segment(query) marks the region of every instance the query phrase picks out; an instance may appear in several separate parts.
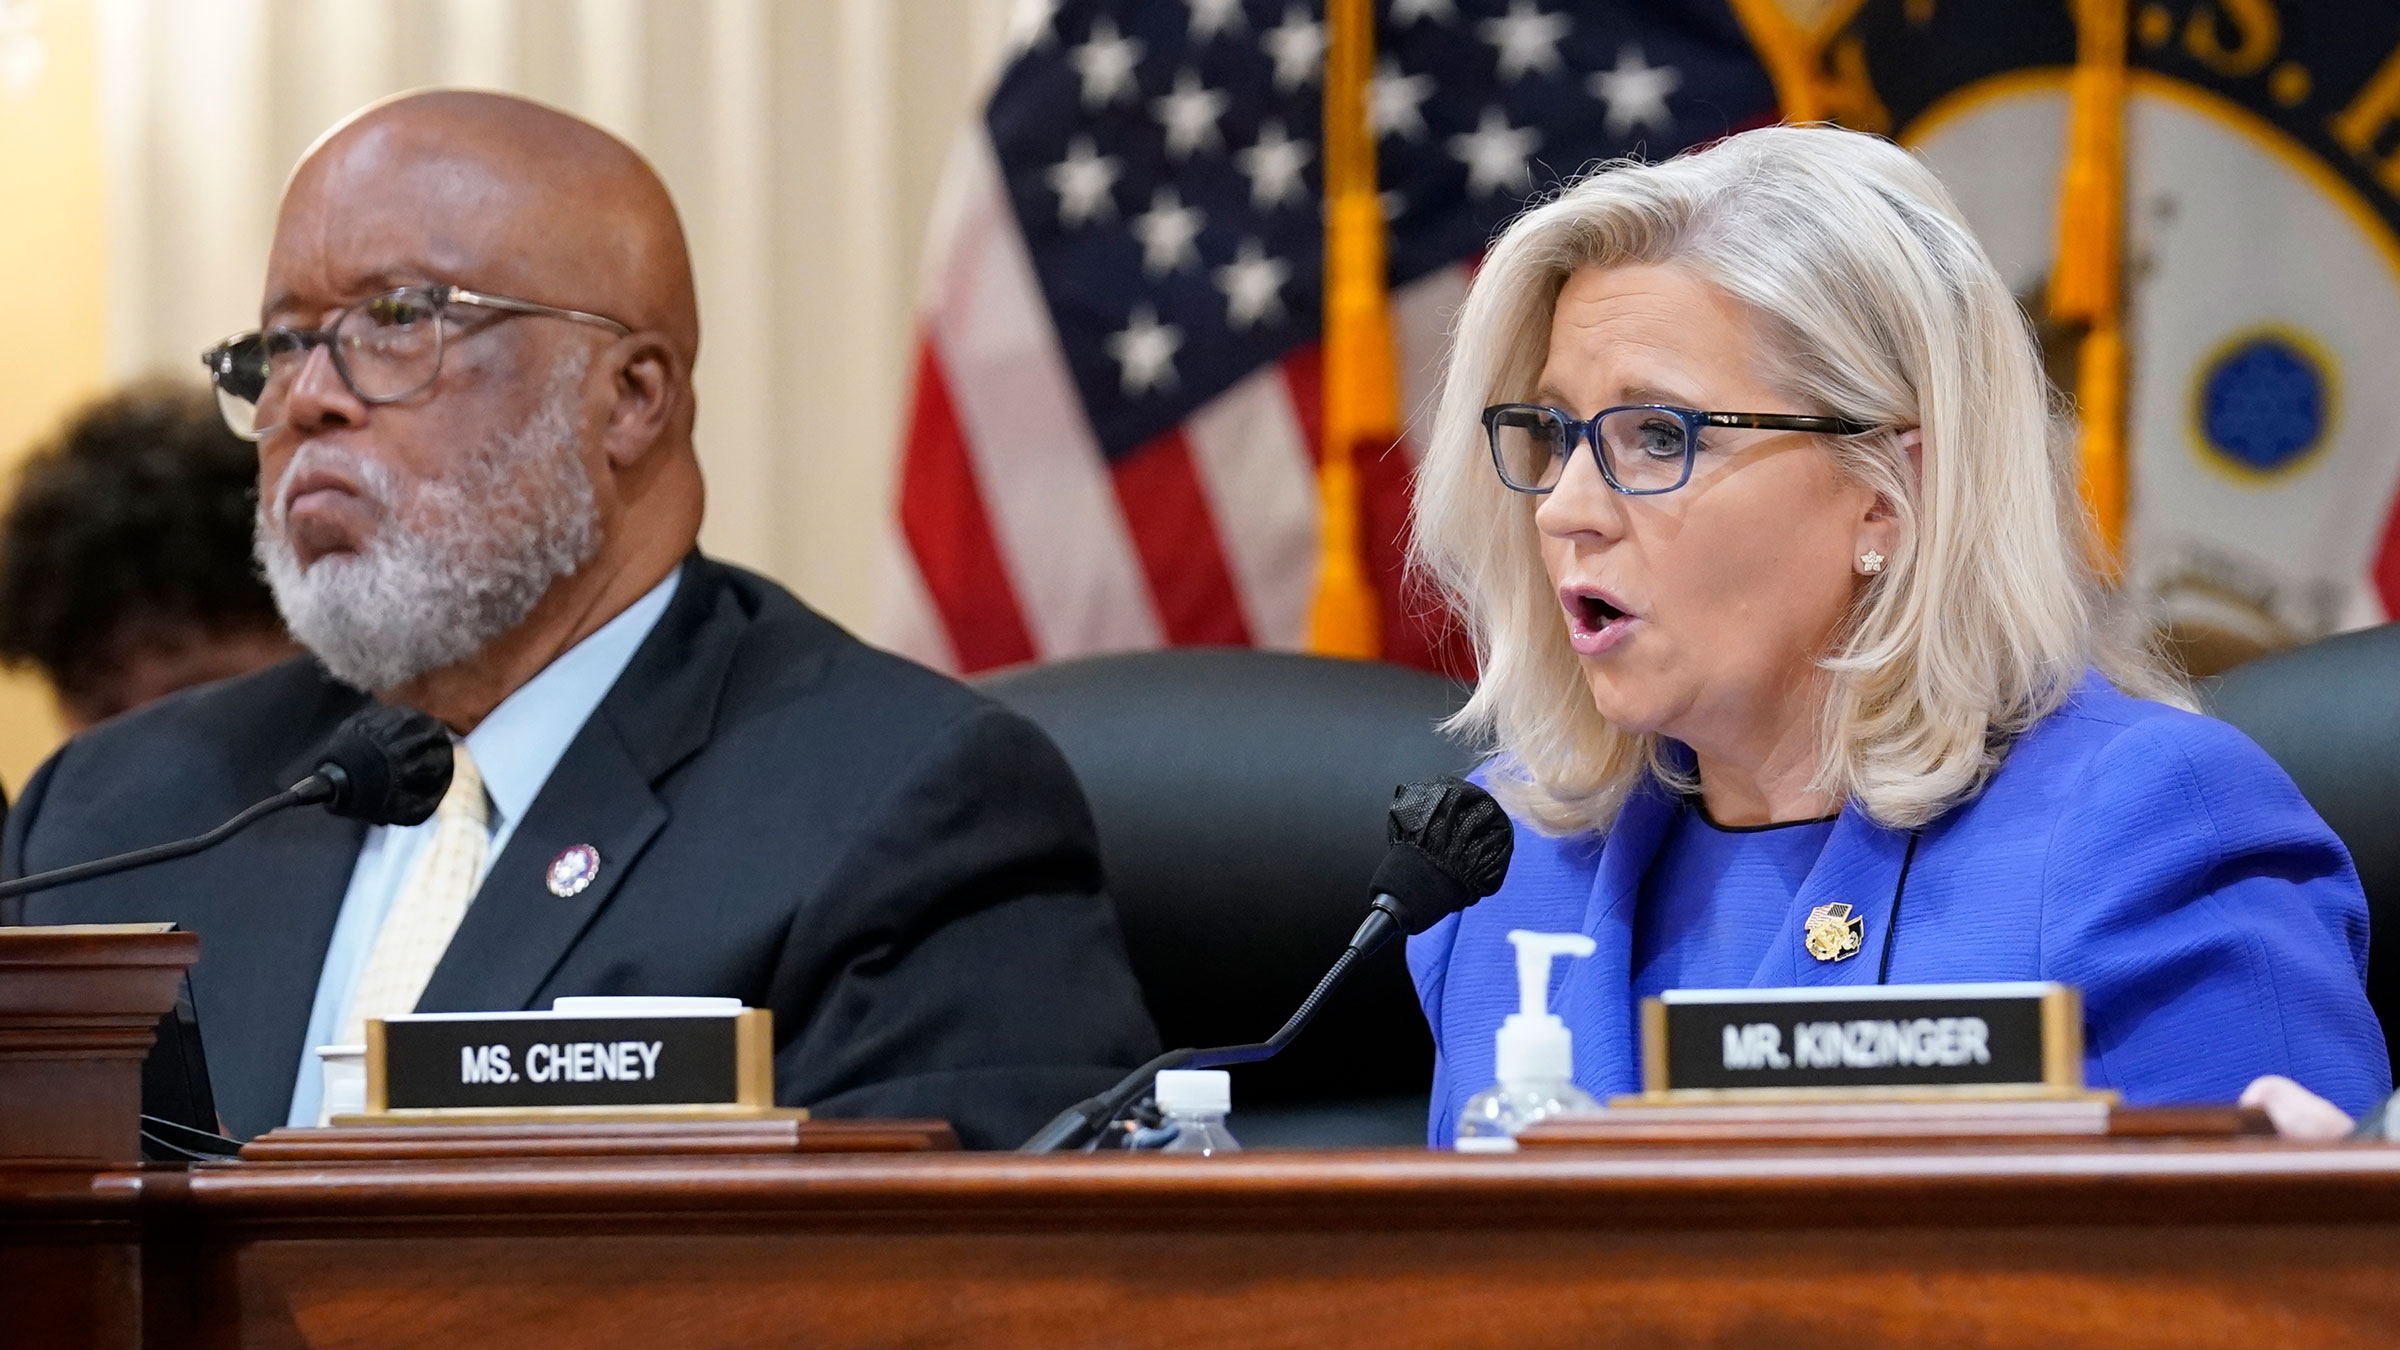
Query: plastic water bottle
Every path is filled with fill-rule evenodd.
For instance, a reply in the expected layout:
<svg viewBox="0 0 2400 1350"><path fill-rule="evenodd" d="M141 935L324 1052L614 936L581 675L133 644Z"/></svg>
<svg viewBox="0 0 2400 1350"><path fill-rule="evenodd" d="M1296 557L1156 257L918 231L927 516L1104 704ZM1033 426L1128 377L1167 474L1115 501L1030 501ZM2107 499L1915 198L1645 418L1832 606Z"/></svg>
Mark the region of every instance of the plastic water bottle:
<svg viewBox="0 0 2400 1350"><path fill-rule="evenodd" d="M1508 1152L1517 1149L1516 1134L1535 1123L1559 1113L1597 1111L1600 1104L1573 1082L1571 1033L1561 1019L1546 1009L1548 980L1553 958L1589 956L1594 949L1593 939L1581 934L1549 934L1514 929L1507 936L1516 945L1521 1009L1505 1019L1495 1038L1496 1084L1467 1101L1456 1124L1455 1149L1464 1152Z"/></svg>
<svg viewBox="0 0 2400 1350"><path fill-rule="evenodd" d="M1213 1155L1240 1151L1240 1146L1223 1122L1230 1109L1230 1073L1223 1070L1167 1070L1157 1073L1155 1088L1156 1102L1165 1119L1161 1132L1172 1131L1172 1136L1160 1147L1159 1152Z"/></svg>

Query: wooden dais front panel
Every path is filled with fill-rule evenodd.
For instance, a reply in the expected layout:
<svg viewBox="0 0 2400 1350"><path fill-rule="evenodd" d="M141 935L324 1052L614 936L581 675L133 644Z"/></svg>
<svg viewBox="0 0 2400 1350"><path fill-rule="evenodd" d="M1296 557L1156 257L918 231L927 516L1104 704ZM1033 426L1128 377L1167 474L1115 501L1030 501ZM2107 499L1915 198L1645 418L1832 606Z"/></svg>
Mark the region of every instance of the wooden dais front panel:
<svg viewBox="0 0 2400 1350"><path fill-rule="evenodd" d="M2101 1141L2085 1143L1543 1151L1498 1158L1414 1153L1224 1157L789 1156L204 1166L153 1181L152 1204L177 1214L184 1245L152 1249L149 1343L213 1346L1072 1346L1487 1345L2034 1346L2391 1345L2400 1326L2400 1150L2240 1141Z"/></svg>

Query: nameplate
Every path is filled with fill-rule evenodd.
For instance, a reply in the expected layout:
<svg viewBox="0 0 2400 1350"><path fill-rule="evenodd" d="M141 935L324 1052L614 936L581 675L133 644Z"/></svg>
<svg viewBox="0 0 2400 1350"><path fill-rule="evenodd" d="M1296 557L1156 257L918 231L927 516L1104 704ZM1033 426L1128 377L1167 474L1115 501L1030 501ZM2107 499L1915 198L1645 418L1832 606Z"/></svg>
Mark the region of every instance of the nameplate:
<svg viewBox="0 0 2400 1350"><path fill-rule="evenodd" d="M1851 1099L2060 1097L2084 1095L2080 998L2073 988L2048 981L1788 989L1671 991L1643 1001L1644 1094L1621 1102L1672 1102Z"/></svg>
<svg viewBox="0 0 2400 1350"><path fill-rule="evenodd" d="M773 1107L771 1012L742 1009L695 1014L641 1013L602 1016L552 1012L415 1014L367 1023L367 1117L528 1115L608 1113L755 1114Z"/></svg>

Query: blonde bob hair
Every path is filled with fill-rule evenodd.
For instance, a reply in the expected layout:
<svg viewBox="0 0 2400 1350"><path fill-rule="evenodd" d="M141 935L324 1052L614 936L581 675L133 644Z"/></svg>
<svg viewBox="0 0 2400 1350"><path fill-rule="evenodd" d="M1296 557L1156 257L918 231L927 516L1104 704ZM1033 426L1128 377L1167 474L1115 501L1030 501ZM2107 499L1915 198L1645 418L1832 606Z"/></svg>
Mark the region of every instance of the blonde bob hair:
<svg viewBox="0 0 2400 1350"><path fill-rule="evenodd" d="M2090 667L2133 693L2189 701L2142 644L2116 636L2091 559L2092 534L2028 320L1936 177L1912 155L1883 139L1824 126L1758 128L1660 164L1606 164L1516 218L1495 241L1464 302L1418 479L1411 561L1452 603L1475 641L1481 682L1450 728L1496 753L1494 786L1514 814L1553 834L1606 828L1645 775L1689 791L1690 773L1659 737L1619 730L1596 712L1541 558L1532 497L1508 490L1494 473L1479 415L1487 405L1530 399L1546 361L1554 306L1566 278L1580 269L1667 263L1717 287L1744 305L1762 338L1753 368L1799 412L1850 417L1890 428L1867 436L1821 438L1840 470L1890 503L1901 540L1884 571L1868 580L1820 662L1824 692L1817 782L1889 827L1916 828L1978 792L2017 735L2059 706ZM1923 430L1915 465L1900 446L1901 430Z"/></svg>

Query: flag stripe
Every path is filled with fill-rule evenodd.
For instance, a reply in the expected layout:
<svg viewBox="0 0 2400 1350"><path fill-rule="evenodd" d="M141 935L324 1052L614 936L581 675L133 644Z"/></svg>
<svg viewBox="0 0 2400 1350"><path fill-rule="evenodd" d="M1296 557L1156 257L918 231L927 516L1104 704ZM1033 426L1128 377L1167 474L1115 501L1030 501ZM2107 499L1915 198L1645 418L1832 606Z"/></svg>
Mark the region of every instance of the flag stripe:
<svg viewBox="0 0 2400 1350"><path fill-rule="evenodd" d="M919 561L897 513L883 536L879 561L880 585L872 639L888 650L938 670L959 670L962 664L919 566ZM963 451L953 462L964 466Z"/></svg>
<svg viewBox="0 0 2400 1350"><path fill-rule="evenodd" d="M1332 514L1319 499L1325 356L1313 339L1326 298L1325 228L1324 7L1294 3L1271 28L1256 4L1214 5L1208 22L1124 0L1030 8L982 113L954 144L929 223L920 315L954 428L911 440L911 485L941 465L988 518L988 548L972 563L929 529L894 536L918 557L891 559L886 638L978 670L1001 649L1052 659L1173 642L1306 646ZM1773 95L1762 68L1712 0L1577 0L1464 0L1382 26L1376 54L1373 139L1388 275L1412 278L1389 295L1402 417L1399 443L1362 447L1355 504L1387 658L1436 662L1439 636L1402 581L1408 494L1454 319L1479 249L1552 175L1526 158L1537 147L1546 164L1590 164L1641 146L1661 155L1727 124L1769 117ZM951 586L996 578L1012 589L1018 633L992 646L967 641ZM1606 74L1608 81L1558 82L1567 71Z"/></svg>
<svg viewBox="0 0 2400 1350"><path fill-rule="evenodd" d="M1248 645L1250 636L1214 520L1182 429L1172 429L1117 462L1111 476L1167 640L1174 645L1217 644Z"/></svg>
<svg viewBox="0 0 2400 1350"><path fill-rule="evenodd" d="M1322 445L1322 366L1320 345L1312 343L1294 350L1279 363L1292 409L1312 458L1312 473Z"/></svg>
<svg viewBox="0 0 2400 1350"><path fill-rule="evenodd" d="M903 462L900 513L902 528L958 664L967 670L1031 661L1037 654L977 484L971 458L939 363L929 342L920 348L911 439Z"/></svg>
<svg viewBox="0 0 2400 1350"><path fill-rule="evenodd" d="M1195 413L1185 426L1193 464L1217 528L1227 564L1235 580L1248 629L1257 645L1292 650L1304 645L1318 549L1317 499L1311 444L1301 426L1281 368L1270 364L1257 371Z"/></svg>
<svg viewBox="0 0 2400 1350"><path fill-rule="evenodd" d="M926 317L998 538L1042 659L1157 645L1161 636L1139 561L1120 512L1108 471L1063 357L988 145L953 158L961 186L952 248Z"/></svg>

